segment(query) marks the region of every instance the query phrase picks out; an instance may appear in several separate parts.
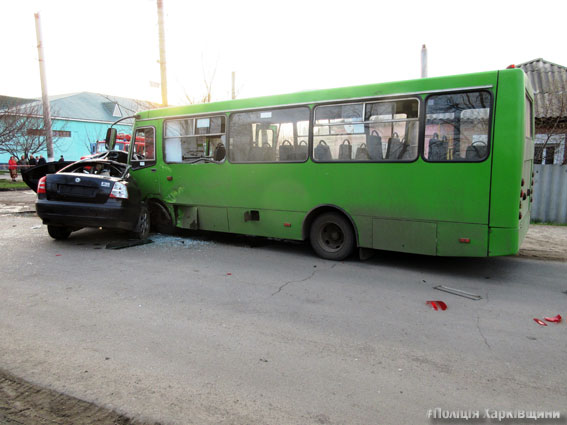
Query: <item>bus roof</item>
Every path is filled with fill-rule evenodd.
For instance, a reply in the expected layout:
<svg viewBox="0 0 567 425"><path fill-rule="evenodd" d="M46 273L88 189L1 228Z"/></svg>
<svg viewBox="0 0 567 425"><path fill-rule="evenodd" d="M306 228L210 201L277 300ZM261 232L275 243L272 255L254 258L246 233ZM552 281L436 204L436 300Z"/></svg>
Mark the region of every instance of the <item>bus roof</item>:
<svg viewBox="0 0 567 425"><path fill-rule="evenodd" d="M234 110L269 107L298 104L306 104L325 101L394 95L398 96L405 93L412 94L424 92L472 87L487 87L496 85L498 72L515 73L523 73L522 69L507 69L505 70L428 78L337 88L298 92L294 93L223 101L200 104L160 108L141 112L139 114L141 120L148 119L195 114L216 113Z"/></svg>

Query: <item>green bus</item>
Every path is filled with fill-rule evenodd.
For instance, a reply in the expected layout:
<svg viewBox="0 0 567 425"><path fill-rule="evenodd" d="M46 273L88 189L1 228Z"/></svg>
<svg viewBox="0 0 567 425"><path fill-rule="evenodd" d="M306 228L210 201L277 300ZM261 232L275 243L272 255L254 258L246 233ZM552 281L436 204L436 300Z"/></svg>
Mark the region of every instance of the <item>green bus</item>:
<svg viewBox="0 0 567 425"><path fill-rule="evenodd" d="M142 189L152 223L161 231L177 227L295 240L309 240L315 252L324 259L343 260L357 248L364 248L443 256L497 256L517 253L528 227L533 188L533 92L522 69L507 69L498 71L323 90L149 110L136 115L129 160L132 174Z"/></svg>

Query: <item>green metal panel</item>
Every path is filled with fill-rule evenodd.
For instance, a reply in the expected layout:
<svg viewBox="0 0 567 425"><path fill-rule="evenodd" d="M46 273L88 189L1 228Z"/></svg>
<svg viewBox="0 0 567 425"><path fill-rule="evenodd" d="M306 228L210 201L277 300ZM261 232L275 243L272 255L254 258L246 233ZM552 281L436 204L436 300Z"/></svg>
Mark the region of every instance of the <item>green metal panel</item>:
<svg viewBox="0 0 567 425"><path fill-rule="evenodd" d="M227 212L226 208L219 207L215 207L199 206L198 209L198 217L199 229L205 230L227 232L229 231L228 219Z"/></svg>
<svg viewBox="0 0 567 425"><path fill-rule="evenodd" d="M358 246L368 248L372 248L373 240L373 236L372 217L366 216L352 216L353 220L355 223L358 233Z"/></svg>
<svg viewBox="0 0 567 425"><path fill-rule="evenodd" d="M484 225L460 223L444 223L438 223L437 230L437 255L444 256L460 256L467 257L472 256L476 257L487 256L488 238L488 226ZM462 240L466 238L469 242Z"/></svg>
<svg viewBox="0 0 567 425"><path fill-rule="evenodd" d="M407 221L401 220L373 219L373 248L377 249L431 255L436 255L436 223Z"/></svg>
<svg viewBox="0 0 567 425"><path fill-rule="evenodd" d="M228 208L228 214L229 226L230 232L235 233L246 234L258 236L269 236L284 239L297 240L301 239L301 234L302 222L305 214L291 211L257 210L259 214L259 221L245 221L245 214L254 208Z"/></svg>
<svg viewBox="0 0 567 425"><path fill-rule="evenodd" d="M519 235L518 228L490 228L489 233L489 256L515 255L519 249Z"/></svg>

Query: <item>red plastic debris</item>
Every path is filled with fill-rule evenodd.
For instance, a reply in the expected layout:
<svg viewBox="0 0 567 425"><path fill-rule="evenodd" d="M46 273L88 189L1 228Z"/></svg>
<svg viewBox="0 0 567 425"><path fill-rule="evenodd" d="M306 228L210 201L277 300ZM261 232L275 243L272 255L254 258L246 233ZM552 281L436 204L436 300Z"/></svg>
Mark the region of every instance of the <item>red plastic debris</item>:
<svg viewBox="0 0 567 425"><path fill-rule="evenodd" d="M229 276L233 274L232 273L228 273L225 275Z"/></svg>
<svg viewBox="0 0 567 425"><path fill-rule="evenodd" d="M557 315L553 317L544 317L544 320L549 322L556 323L560 323L562 319L561 315L557 314L559 315Z"/></svg>
<svg viewBox="0 0 567 425"><path fill-rule="evenodd" d="M436 311L439 309L443 310L443 311L447 309L447 306L445 302L441 301L437 300L439 301L427 301L426 304L429 305Z"/></svg>
<svg viewBox="0 0 567 425"><path fill-rule="evenodd" d="M547 324L541 320L537 318L532 319L537 323L542 326L547 326Z"/></svg>
<svg viewBox="0 0 567 425"><path fill-rule="evenodd" d="M56 254L56 256L61 256L61 254Z"/></svg>

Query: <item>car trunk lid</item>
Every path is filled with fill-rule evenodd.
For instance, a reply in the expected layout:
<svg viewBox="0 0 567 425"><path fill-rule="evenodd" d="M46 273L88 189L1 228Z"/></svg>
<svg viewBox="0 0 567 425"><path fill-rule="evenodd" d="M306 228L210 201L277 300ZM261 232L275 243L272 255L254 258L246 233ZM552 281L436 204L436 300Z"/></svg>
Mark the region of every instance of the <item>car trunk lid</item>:
<svg viewBox="0 0 567 425"><path fill-rule="evenodd" d="M60 173L47 175L46 182L46 196L48 200L65 201L93 203L104 203L108 198L116 181L121 180L118 178L83 175L78 175L75 173Z"/></svg>

